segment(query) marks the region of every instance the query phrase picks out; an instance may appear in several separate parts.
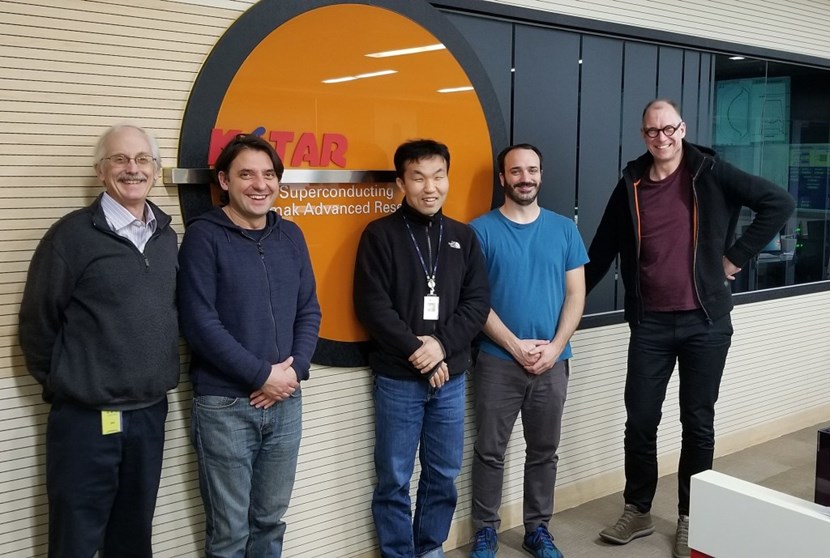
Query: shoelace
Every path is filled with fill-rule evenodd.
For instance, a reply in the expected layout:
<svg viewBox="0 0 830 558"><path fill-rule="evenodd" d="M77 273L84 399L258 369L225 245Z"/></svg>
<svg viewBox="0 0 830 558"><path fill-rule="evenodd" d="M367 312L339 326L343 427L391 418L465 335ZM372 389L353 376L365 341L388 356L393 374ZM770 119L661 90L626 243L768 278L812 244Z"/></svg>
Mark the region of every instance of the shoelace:
<svg viewBox="0 0 830 558"><path fill-rule="evenodd" d="M535 532L532 538L534 544L541 544L545 549L549 549L551 550L555 548L553 542L552 538L549 533L545 529L538 528Z"/></svg>
<svg viewBox="0 0 830 558"><path fill-rule="evenodd" d="M475 538L473 548L472 550L477 551L482 551L488 549L488 544L487 531L483 529L475 533Z"/></svg>
<svg viewBox="0 0 830 558"><path fill-rule="evenodd" d="M635 511L626 509L621 517L620 517L615 526L616 528L625 529L632 521L635 517Z"/></svg>
<svg viewBox="0 0 830 558"><path fill-rule="evenodd" d="M678 527L676 535L677 542L684 545L688 546L688 522L681 521Z"/></svg>

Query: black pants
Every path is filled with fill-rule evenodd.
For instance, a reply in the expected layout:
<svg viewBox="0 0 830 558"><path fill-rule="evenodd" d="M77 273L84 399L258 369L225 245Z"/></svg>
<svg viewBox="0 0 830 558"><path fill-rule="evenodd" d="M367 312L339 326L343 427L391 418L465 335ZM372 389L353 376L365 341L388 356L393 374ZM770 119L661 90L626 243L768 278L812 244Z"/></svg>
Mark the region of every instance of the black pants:
<svg viewBox="0 0 830 558"><path fill-rule="evenodd" d="M103 436L101 411L82 407L66 401L55 401L48 417L46 444L47 490L49 502L49 545L48 554L50 558L90 558L100 549L102 558L148 558L152 556L151 536L152 522L160 479L167 403L166 398L152 406L138 410L122 412L122 432Z"/></svg>
<svg viewBox="0 0 830 558"><path fill-rule="evenodd" d="M627 418L625 433L625 466L626 482L624 497L626 503L635 505L642 512L650 510L657 484L657 433L668 383L677 362L679 372L679 399L682 441L678 475L678 512L688 516L690 479L692 475L711 468L714 450L714 408L733 331L729 314L713 322L708 322L703 311L695 311L647 313L641 323L631 327L625 395Z"/></svg>

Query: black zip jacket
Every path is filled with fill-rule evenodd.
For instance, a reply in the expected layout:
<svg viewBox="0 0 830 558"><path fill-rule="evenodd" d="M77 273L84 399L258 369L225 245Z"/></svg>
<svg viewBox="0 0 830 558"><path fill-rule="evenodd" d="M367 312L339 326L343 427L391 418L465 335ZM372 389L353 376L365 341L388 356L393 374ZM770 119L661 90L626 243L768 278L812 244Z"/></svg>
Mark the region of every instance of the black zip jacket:
<svg viewBox="0 0 830 558"><path fill-rule="evenodd" d="M433 217L423 216L408 206L405 201L395 213L371 222L363 232L358 249L355 269L353 293L357 317L367 330L372 341L369 360L374 373L395 378L427 381L427 377L409 363L408 358L421 344L418 335L432 335L440 342L446 355L445 361L452 376L463 374L471 364L470 344L483 327L490 310L488 279L483 254L474 232L466 225L443 215L440 211ZM404 215L420 248L425 264L429 266L429 252L439 253L435 293L440 297L439 320L423 320L423 300L428 291L424 270L404 221ZM443 238L439 247L440 221L443 221Z"/></svg>
<svg viewBox="0 0 830 558"><path fill-rule="evenodd" d="M129 410L146 407L159 401L177 384L179 375L178 330L175 296L177 265L177 235L170 226L171 218L150 202L158 226L141 253L133 244L110 229L98 197L90 206L70 213L54 224L39 243L31 262L19 315L19 336L29 373L43 385L44 400L65 399L94 409Z"/></svg>
<svg viewBox="0 0 830 558"><path fill-rule="evenodd" d="M781 229L794 210L794 201L787 191L767 180L747 173L717 158L713 150L688 143L683 140L684 163L692 174L694 241L693 277L695 294L709 320L715 320L729 313L733 307L730 283L724 276L722 260L723 256L742 269ZM585 267L587 290L593 289L606 273L618 254L620 258L620 272L625 288L624 317L630 323L638 323L644 312L639 279L639 224L635 201L635 187L653 163L652 155L647 152L639 158L628 163L610 198L599 226L589 249L590 262ZM754 219L739 238L734 237L742 205L756 212Z"/></svg>

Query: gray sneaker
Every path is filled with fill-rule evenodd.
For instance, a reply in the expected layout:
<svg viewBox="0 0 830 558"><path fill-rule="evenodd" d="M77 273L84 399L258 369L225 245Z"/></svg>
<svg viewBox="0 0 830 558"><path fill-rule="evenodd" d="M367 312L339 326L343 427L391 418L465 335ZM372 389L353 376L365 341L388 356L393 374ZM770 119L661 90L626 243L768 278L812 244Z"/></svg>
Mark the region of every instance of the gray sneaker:
<svg viewBox="0 0 830 558"><path fill-rule="evenodd" d="M673 558L690 558L690 550L688 544L689 516L685 515L680 515L678 519L675 542L673 552Z"/></svg>
<svg viewBox="0 0 830 558"><path fill-rule="evenodd" d="M599 535L603 540L617 544L627 544L633 539L649 535L654 532L654 526L649 512L641 513L632 504L626 504L623 513L614 526L602 530Z"/></svg>

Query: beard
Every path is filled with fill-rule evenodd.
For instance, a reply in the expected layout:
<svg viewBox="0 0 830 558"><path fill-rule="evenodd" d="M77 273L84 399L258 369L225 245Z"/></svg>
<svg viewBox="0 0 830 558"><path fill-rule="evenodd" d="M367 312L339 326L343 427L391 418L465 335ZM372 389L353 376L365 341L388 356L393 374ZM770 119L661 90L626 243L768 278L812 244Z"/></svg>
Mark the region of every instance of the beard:
<svg viewBox="0 0 830 558"><path fill-rule="evenodd" d="M519 205L526 206L532 204L536 199L540 190L541 184L533 182L519 182L512 184L506 184L502 185L505 196L506 196ZM527 193L522 193L516 189L527 186L533 187L533 190Z"/></svg>

